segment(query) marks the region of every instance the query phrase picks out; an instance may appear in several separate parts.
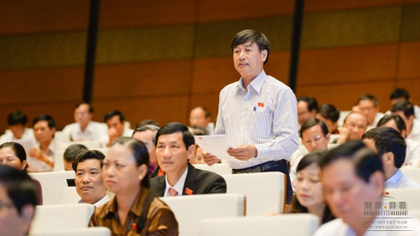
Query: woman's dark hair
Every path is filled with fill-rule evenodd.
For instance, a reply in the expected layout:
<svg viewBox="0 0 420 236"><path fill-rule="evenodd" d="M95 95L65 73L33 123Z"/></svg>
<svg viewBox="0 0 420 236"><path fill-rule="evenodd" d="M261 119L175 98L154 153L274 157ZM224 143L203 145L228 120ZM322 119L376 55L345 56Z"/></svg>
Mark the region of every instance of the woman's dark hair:
<svg viewBox="0 0 420 236"><path fill-rule="evenodd" d="M7 148L5 147L10 147L15 153L15 154L19 159L21 163L25 160L27 159L26 151L25 150L22 145L16 142L6 142L0 145L0 149ZM27 166L27 164L24 169L26 170Z"/></svg>
<svg viewBox="0 0 420 236"><path fill-rule="evenodd" d="M39 196L38 189L35 184L32 178L24 171L15 169L15 168L5 165L0 165L0 182L5 188L9 198L11 199L18 212L21 216L22 208L27 205L31 205L35 207L39 203L38 196Z"/></svg>
<svg viewBox="0 0 420 236"><path fill-rule="evenodd" d="M129 147L132 151L138 167L144 164L149 168L149 156L148 151L146 147L143 142L133 139L129 137L120 137L113 141L110 146L111 147L117 144L123 145ZM142 180L141 182L141 186L149 189L150 187L149 176L147 173Z"/></svg>
<svg viewBox="0 0 420 236"><path fill-rule="evenodd" d="M306 155L302 158L297 167L296 172L297 173L301 171L307 167L313 164L316 164L319 168L319 162L321 158L321 157L326 151L321 150L317 150ZM308 213L308 209L302 205L301 205L296 196L296 195L293 196L291 207L291 213ZM332 214L327 204L325 204L325 208L322 219L322 224L323 224L332 220L336 218L332 215Z"/></svg>

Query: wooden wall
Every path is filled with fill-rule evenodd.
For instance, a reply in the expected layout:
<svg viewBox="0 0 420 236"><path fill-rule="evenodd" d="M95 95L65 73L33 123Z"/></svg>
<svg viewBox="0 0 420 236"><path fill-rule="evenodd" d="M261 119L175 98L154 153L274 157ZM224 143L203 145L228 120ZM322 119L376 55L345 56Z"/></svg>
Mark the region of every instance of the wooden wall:
<svg viewBox="0 0 420 236"><path fill-rule="evenodd" d="M247 0L229 1L181 0L177 1L163 0L131 0L123 1L101 0L96 70L94 81L93 104L95 108L95 120L101 121L105 113L112 109L121 109L132 124L144 119L153 118L162 124L172 121L187 123L189 110L196 105L208 106L216 119L219 91L227 84L238 80L239 76L233 67L229 45L235 33L248 27L265 33L271 42L273 50L266 68L267 72L285 83L288 82L293 7L294 0ZM344 110L348 110L359 96L365 93L371 93L378 97L382 111L389 109L389 94L395 87L404 87L410 91L414 103L420 104L420 74L420 0L357 0L347 1L325 0L306 0L298 80L297 96L304 95L315 96L320 103L329 102ZM84 65L89 6L89 1L83 0L64 1L42 0L2 0L0 4L0 92L0 130L6 129L6 118L9 112L16 109L24 111L31 121L37 114L48 113L55 118L59 128L73 121L73 106L82 99Z"/></svg>

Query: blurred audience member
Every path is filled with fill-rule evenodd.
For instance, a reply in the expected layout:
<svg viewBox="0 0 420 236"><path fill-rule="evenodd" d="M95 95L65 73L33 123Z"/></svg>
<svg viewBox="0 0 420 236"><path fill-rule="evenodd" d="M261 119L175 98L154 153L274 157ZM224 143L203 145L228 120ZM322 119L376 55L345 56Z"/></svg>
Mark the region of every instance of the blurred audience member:
<svg viewBox="0 0 420 236"><path fill-rule="evenodd" d="M63 156L64 160L64 170L67 171L72 171L73 169L72 165L77 156L78 155L88 151L88 148L85 146L81 144L73 144L66 148L66 149Z"/></svg>
<svg viewBox="0 0 420 236"><path fill-rule="evenodd" d="M312 97L302 96L297 99L298 104L297 102L298 121L299 125L302 125L303 123L316 115L318 107L317 100Z"/></svg>
<svg viewBox="0 0 420 236"><path fill-rule="evenodd" d="M70 124L64 127L63 131L62 131L65 135L69 136L72 141L94 140L98 140L106 134L106 126L103 124L98 122L92 121L93 115L93 107L90 103L81 102L75 106L74 117L75 123Z"/></svg>
<svg viewBox="0 0 420 236"><path fill-rule="evenodd" d="M197 126L207 130L208 134L213 134L214 130L214 123L211 122L211 115L210 111L206 108L201 106L198 106L191 110L190 115L190 126Z"/></svg>

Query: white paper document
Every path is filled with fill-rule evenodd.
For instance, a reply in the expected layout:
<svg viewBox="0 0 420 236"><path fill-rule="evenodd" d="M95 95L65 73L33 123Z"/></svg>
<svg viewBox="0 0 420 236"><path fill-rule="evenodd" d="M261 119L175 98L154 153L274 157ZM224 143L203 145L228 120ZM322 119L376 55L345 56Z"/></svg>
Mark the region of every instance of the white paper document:
<svg viewBox="0 0 420 236"><path fill-rule="evenodd" d="M227 136L224 134L220 135L210 135L198 136L194 136L196 142L204 151L216 156L220 159L231 161L239 161L239 160L231 156L227 153L228 148L233 147L228 141Z"/></svg>

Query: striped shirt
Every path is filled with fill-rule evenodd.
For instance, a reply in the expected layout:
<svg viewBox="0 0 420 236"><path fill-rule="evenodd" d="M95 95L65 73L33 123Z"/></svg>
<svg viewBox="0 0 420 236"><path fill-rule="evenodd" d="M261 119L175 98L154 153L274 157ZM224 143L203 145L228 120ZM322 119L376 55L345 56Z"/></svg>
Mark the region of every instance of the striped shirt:
<svg viewBox="0 0 420 236"><path fill-rule="evenodd" d="M214 134L226 134L231 144L235 147L241 144L254 144L258 152L257 157L249 159L248 161L229 161L228 163L231 168L236 169L247 168L270 161L280 160L284 159L289 160L292 153L298 148L297 121L297 103L295 95L290 88L281 82L274 78L265 74L264 69L248 86L246 91L243 86L242 78L237 82L227 85L220 93L218 115L216 126Z"/></svg>

